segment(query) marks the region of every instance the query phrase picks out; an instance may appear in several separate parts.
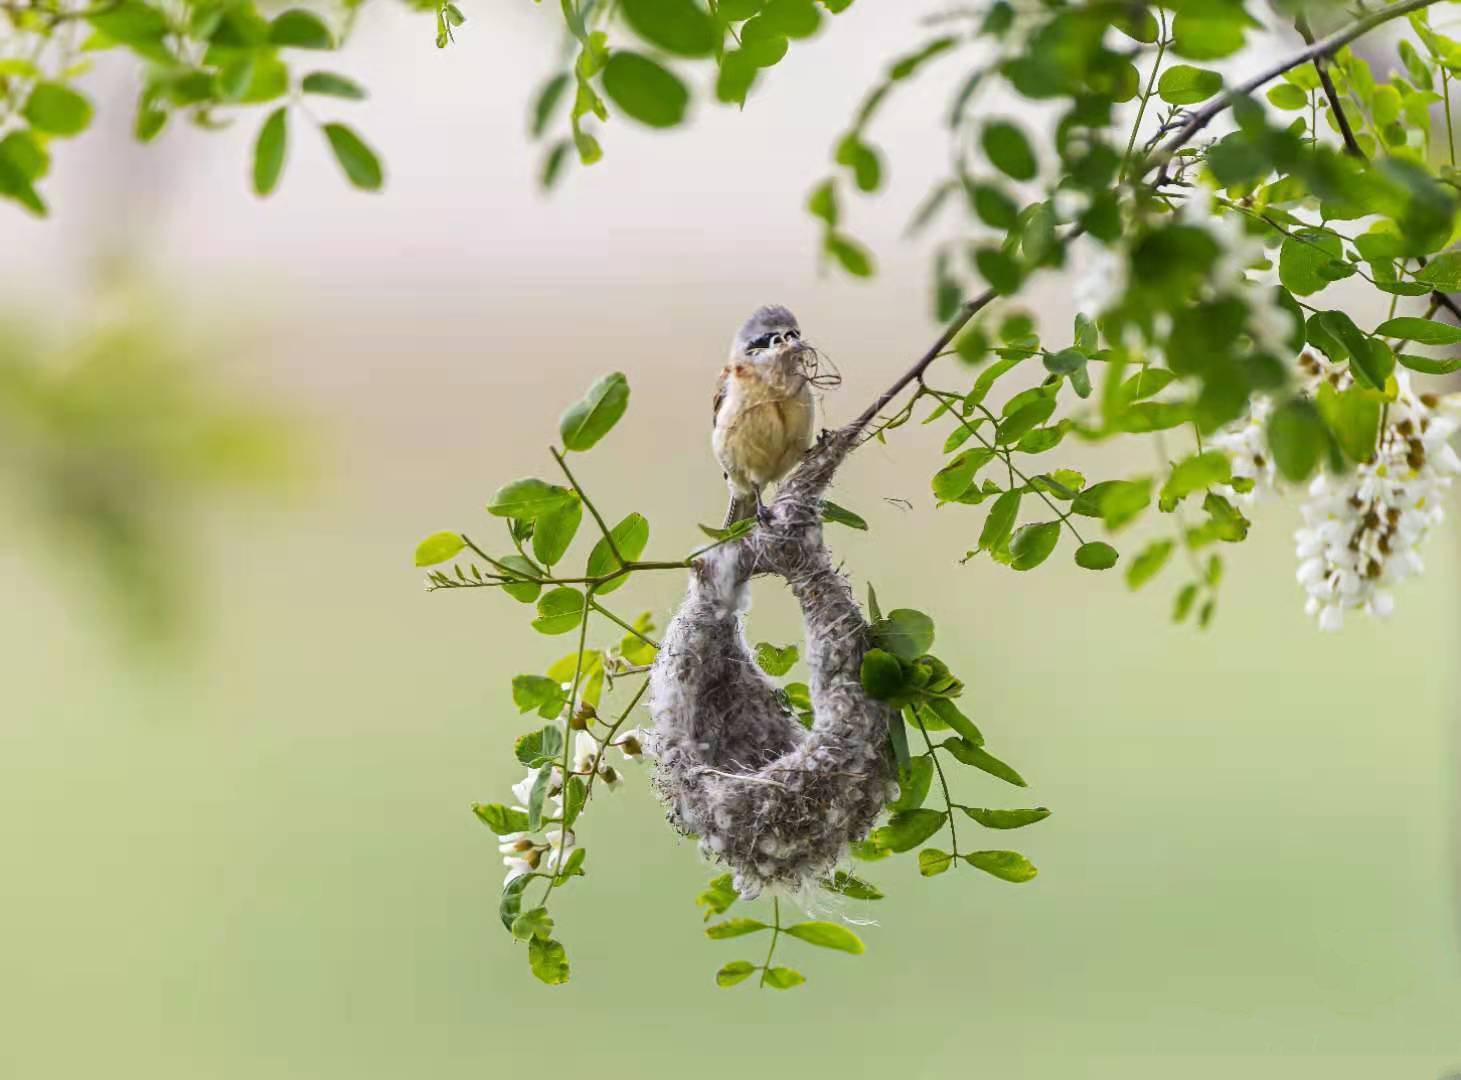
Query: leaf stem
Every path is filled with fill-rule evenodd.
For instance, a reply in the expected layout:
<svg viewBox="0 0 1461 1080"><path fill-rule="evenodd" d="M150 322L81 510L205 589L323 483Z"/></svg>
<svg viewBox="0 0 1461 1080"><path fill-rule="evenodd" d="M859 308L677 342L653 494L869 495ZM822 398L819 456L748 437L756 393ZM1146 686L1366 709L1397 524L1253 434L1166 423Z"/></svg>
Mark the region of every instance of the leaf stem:
<svg viewBox="0 0 1461 1080"><path fill-rule="evenodd" d="M626 566L626 561L623 557L611 532L604 519L568 467L564 456L554 447L549 447L550 451L563 473L588 509L598 525L612 554L621 567Z"/></svg>
<svg viewBox="0 0 1461 1080"><path fill-rule="evenodd" d="M1168 45L1165 12L1159 8L1160 27L1157 51L1151 72L1140 102L1136 117L1132 127L1117 180L1118 186L1123 183L1130 165L1138 134L1150 99L1153 93L1165 52Z"/></svg>
<svg viewBox="0 0 1461 1080"><path fill-rule="evenodd" d="M914 719L924 740L938 777L946 805L945 810L949 826L952 856L954 861L958 861L957 839L951 795L939 757L923 722L914 709Z"/></svg>
<svg viewBox="0 0 1461 1080"><path fill-rule="evenodd" d="M779 897L773 897L773 932L766 959L761 968L762 974L758 985L761 989L765 987L767 975L770 969L770 965L781 930L779 907Z"/></svg>

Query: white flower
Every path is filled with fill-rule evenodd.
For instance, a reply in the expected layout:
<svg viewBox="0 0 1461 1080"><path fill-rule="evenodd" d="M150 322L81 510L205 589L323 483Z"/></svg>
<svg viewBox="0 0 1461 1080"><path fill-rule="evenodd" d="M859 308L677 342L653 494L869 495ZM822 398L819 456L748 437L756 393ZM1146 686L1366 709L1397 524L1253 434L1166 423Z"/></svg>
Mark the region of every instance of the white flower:
<svg viewBox="0 0 1461 1080"><path fill-rule="evenodd" d="M514 832L498 836L500 854L509 855L515 855L519 856L537 846L529 833L525 832Z"/></svg>
<svg viewBox="0 0 1461 1080"><path fill-rule="evenodd" d="M537 780L539 770L535 768L530 770L524 779L510 787L517 801L517 808L526 809L530 800L532 790ZM546 794L550 797L560 794L562 789L562 772L560 766L554 765L549 781Z"/></svg>
<svg viewBox="0 0 1461 1080"><path fill-rule="evenodd" d="M1407 371L1396 371L1397 399L1390 404L1373 460L1361 464L1348 476L1319 475L1310 485L1308 499L1301 508L1304 524L1294 535L1300 563L1296 577L1309 595L1306 609L1326 632L1341 629L1346 611L1356 609L1384 618L1393 610L1392 586L1424 571L1419 549L1432 527L1442 520L1441 494L1461 470L1461 461L1447 442L1459 426L1454 416L1441 412L1442 399L1413 393ZM1310 356L1305 370L1320 368L1317 379L1334 377Z"/></svg>
<svg viewBox="0 0 1461 1080"><path fill-rule="evenodd" d="M1109 248L1087 240L1083 240L1075 245L1075 261L1079 269L1074 288L1075 309L1091 318L1096 318L1121 297L1126 289L1127 258L1124 248Z"/></svg>
<svg viewBox="0 0 1461 1080"><path fill-rule="evenodd" d="M570 770L575 774L588 773L599 755L599 746L597 741L588 731L578 731L575 736L574 751Z"/></svg>
<svg viewBox="0 0 1461 1080"><path fill-rule="evenodd" d="M611 792L615 790L622 785L622 776L611 766L607 764L602 764L598 771L598 775L608 787Z"/></svg>
<svg viewBox="0 0 1461 1080"><path fill-rule="evenodd" d="M575 837L571 830L566 832L560 829L550 829L545 832L547 847L545 868L553 874L559 873L574 849Z"/></svg>
<svg viewBox="0 0 1461 1080"><path fill-rule="evenodd" d="M535 868L537 860L537 852L532 852L528 858L523 858L508 856L503 858L503 863L508 869L504 881L505 885L530 872Z"/></svg>
<svg viewBox="0 0 1461 1080"><path fill-rule="evenodd" d="M650 752L646 749L651 734L640 728L634 728L619 734L612 743L626 759L641 763L645 755Z"/></svg>
<svg viewBox="0 0 1461 1080"><path fill-rule="evenodd" d="M1220 486L1217 491L1229 498L1252 504L1265 492L1276 489L1277 476L1275 463L1266 441L1266 426L1273 407L1272 400L1265 395L1257 395L1251 401L1248 415L1230 424L1211 437L1208 447L1224 452L1229 458L1233 479L1250 483ZM1237 491L1242 486L1247 491Z"/></svg>

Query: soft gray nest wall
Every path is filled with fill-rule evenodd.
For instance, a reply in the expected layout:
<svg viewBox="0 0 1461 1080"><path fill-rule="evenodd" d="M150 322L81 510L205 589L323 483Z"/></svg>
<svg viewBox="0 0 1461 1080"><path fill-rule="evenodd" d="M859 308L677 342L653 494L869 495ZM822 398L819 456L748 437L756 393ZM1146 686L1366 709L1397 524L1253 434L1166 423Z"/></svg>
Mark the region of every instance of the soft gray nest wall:
<svg viewBox="0 0 1461 1080"><path fill-rule="evenodd" d="M886 748L890 708L866 696L860 681L861 660L867 647L868 625L825 545L821 520L821 497L853 443L854 434L845 431L826 436L782 487L765 520L742 538L716 547L696 561L688 593L668 628L652 670L650 703L658 762L655 780L674 827L697 837L705 855L734 869L736 887L748 898L770 884L795 890L829 873L852 843L865 837L893 791L894 769ZM741 626L752 576L777 575L786 581L802 608L814 725L808 731L778 702L774 685L755 664Z"/></svg>

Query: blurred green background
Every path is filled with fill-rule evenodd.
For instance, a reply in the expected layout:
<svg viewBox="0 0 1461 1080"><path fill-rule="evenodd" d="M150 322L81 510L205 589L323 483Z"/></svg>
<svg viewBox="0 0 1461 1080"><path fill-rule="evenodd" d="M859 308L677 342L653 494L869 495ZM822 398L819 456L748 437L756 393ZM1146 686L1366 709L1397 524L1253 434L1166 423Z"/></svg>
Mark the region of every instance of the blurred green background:
<svg viewBox="0 0 1461 1080"><path fill-rule="evenodd" d="M713 971L752 949L704 940L693 897L712 872L668 831L640 773L584 818L589 876L563 892L556 915L575 970L566 988L541 987L495 917L502 871L491 835L467 811L519 779L508 680L566 651L527 629L528 609L485 591L426 595L409 555L434 529L493 530L481 506L503 479L547 471L558 412L605 369L624 369L634 390L628 419L579 469L610 519L638 509L652 521L651 555L682 553L724 506L707 439L710 387L731 329L756 303L788 302L847 377L827 411L845 420L931 336L921 254L896 236L943 151L927 119L936 88L889 114L894 194L853 213L885 264L871 287L818 276L799 198L821 170L833 130L887 54L918 36L905 11L863 3L779 72L745 114L708 110L690 134L661 139L616 124L605 163L544 202L521 138L527 85L552 64L551 13L506 3L485 6L472 38L439 55L412 19L371 11L352 60L375 94L364 120L392 171L385 197L345 195L322 151L300 145L279 197L263 206L244 195L248 133L169 137L141 152L127 143L127 107L103 113L104 134L60 158L54 222L0 218L0 274L11 306L43 329L88 332L98 257L124 253L204 376L227 398L294 418L295 480L272 499L178 495L167 540L188 611L171 646L139 649L80 557L11 503L0 571L0 1077L456 1078L551 1068L560 1075L745 1077L748 1073L877 1076L1425 1078L1461 1073L1461 950L1458 946L1458 558L1453 531L1431 543L1428 575L1400 590L1396 618L1323 637L1303 615L1292 566L1292 507L1260 506L1252 541L1232 551L1217 622L1205 635L1166 623L1178 566L1137 596L1058 557L1031 576L958 558L977 536L977 514L933 509L927 487L942 433L906 428L851 462L835 497L871 519L870 534L835 533L856 584L935 615L941 654L971 679L971 713L1033 789L970 786L970 801L1051 806L1052 819L1011 838L1043 871L1022 888L969 872L921 881L908 858L866 868L889 898L848 912L874 918L863 958L787 946L809 985L784 994L714 988ZM795 609L769 584L757 591L752 640L793 641ZM620 593L665 618L682 584L666 574ZM1069 286L1052 280L1034 302L1049 327L1067 323ZM132 90L100 69L96 89L124 103ZM1062 447L1062 466L1102 460L1079 447Z"/></svg>

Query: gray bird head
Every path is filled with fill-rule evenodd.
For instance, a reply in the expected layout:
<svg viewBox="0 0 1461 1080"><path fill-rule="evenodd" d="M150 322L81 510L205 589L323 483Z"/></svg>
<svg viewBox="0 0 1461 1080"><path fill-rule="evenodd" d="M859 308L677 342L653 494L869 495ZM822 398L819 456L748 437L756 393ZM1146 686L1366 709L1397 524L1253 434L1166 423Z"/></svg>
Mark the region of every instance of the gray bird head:
<svg viewBox="0 0 1461 1080"><path fill-rule="evenodd" d="M788 345L801 342L801 332L796 318L787 308L777 305L769 305L756 310L736 334L731 347L732 357L753 359L770 355Z"/></svg>

